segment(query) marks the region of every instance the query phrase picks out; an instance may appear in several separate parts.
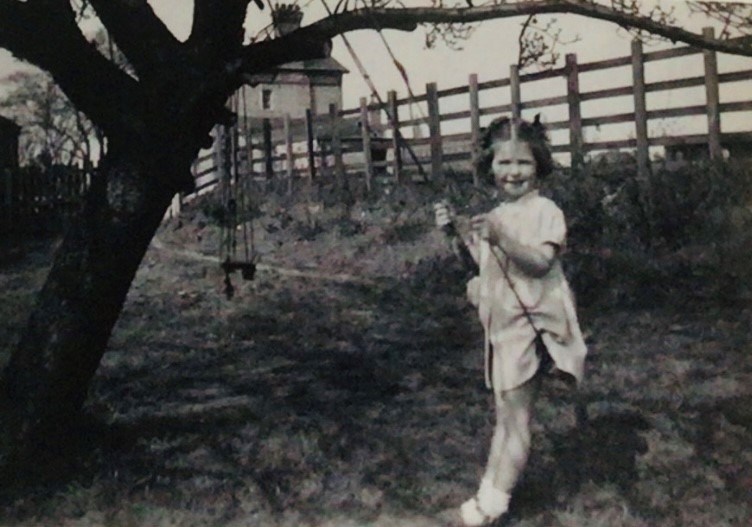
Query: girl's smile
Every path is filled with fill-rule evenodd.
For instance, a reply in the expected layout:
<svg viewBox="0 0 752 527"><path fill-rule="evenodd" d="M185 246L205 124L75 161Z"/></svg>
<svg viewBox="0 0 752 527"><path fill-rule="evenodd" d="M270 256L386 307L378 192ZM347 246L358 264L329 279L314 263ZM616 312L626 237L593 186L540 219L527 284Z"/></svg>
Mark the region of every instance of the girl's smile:
<svg viewBox="0 0 752 527"><path fill-rule="evenodd" d="M494 153L492 168L497 187L505 193L509 199L515 200L535 189L537 166L530 145L523 141L510 140L496 142L493 147Z"/></svg>

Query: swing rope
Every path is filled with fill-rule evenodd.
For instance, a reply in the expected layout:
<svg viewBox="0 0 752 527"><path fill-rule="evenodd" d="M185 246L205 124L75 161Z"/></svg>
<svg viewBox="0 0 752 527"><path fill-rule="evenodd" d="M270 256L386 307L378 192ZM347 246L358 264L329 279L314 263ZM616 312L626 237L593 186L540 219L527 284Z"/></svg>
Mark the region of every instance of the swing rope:
<svg viewBox="0 0 752 527"><path fill-rule="evenodd" d="M398 71L404 83L410 99L410 106L409 106L411 117L412 118L413 107L417 106L418 111L422 120L427 120L427 117L419 105L414 105L415 96L406 70L401 62L397 58L391 46L386 39L383 33L383 29L373 15L371 8L365 0L362 0L363 7L377 28L377 32L395 67Z"/></svg>
<svg viewBox="0 0 752 527"><path fill-rule="evenodd" d="M364 80L368 86L372 95L377 101L380 107L383 109L392 125L397 142L406 148L411 158L417 167L420 174L426 182L428 177L424 169L417 156L396 125L396 120L380 96L376 87L367 71L345 35L339 35L342 39L350 55ZM334 15L325 0L320 0L329 16Z"/></svg>
<svg viewBox="0 0 752 527"><path fill-rule="evenodd" d="M248 210L249 202L246 190L247 182L241 180L239 157L240 150L239 129L242 121L244 139L248 144L248 121L243 90L243 119L234 126L223 127L219 138L221 142L222 162L220 188L220 198L224 206L224 214L220 234L220 265L225 274L224 283L225 287L224 291L227 298L232 299L235 291L230 278L232 272L240 270L244 280L252 280L255 275L255 252L253 226L251 222L250 231L244 214L242 218L242 228L238 225L240 213ZM237 115L240 98L236 93L230 100L230 110ZM238 261L238 230L242 231L243 254L244 259ZM249 156L253 155L249 147Z"/></svg>
<svg viewBox="0 0 752 527"><path fill-rule="evenodd" d="M243 203L242 204L243 210L247 210L253 206L252 200L245 194L251 190L250 186L253 184L252 173L252 150L250 140L250 133L247 112L246 90L241 87L243 135L248 158L247 163L248 171L247 169L246 178L241 187ZM253 215L250 213L250 221L243 221L243 235L245 255L245 261L248 262L252 261L252 257L255 258L255 248L254 243L255 239L253 221ZM237 181L238 175L238 166L236 163L236 183L241 184ZM238 143L237 148L239 157L239 149L240 145ZM250 230L250 241L249 238L249 228Z"/></svg>

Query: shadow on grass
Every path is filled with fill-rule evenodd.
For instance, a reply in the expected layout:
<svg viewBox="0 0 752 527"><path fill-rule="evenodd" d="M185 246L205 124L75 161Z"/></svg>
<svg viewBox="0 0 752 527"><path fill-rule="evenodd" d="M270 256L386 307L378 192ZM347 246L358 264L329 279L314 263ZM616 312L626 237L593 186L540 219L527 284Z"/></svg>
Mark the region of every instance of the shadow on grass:
<svg viewBox="0 0 752 527"><path fill-rule="evenodd" d="M174 327L170 334L176 342L159 335L155 344L133 345L120 351L121 357L101 370L92 394L103 403L106 420L88 418L71 426L69 445L58 445L39 472L33 491L40 499L63 492L69 483L106 488L89 508L117 507L120 500L162 489L179 509L186 503L208 508L227 487L257 488L266 506L276 513L294 509L315 518L335 509L367 522L384 506L433 512L456 506L476 483L476 471L486 453L492 413L487 393L472 389L481 382L480 370L460 366L467 354L477 352L476 329L457 308L455 278L438 276L436 266L427 264L408 286L397 283L375 288L344 286L324 293L313 289L286 295L274 291L247 304L238 304L229 319L234 336L211 346L191 350L191 327ZM552 438L553 449L533 453L529 469L513 500L512 518L540 513L562 496L574 494L585 480L610 481L627 488L636 480L635 455L646 448L638 433L647 426L638 414L609 414L593 419L584 431L571 430ZM12 506L18 497L28 495L29 486L12 485L0 497L13 518L34 514L34 505ZM141 309L158 320L157 307L144 302Z"/></svg>
<svg viewBox="0 0 752 527"><path fill-rule="evenodd" d="M638 479L636 456L647 453L647 443L640 433L647 431L650 427L646 419L637 412L620 412L601 415L591 420L582 428L573 428L562 434L552 434L550 439L554 447L552 452L545 454L534 451L530 464L513 498L510 516L504 522L531 516L552 509L556 502L566 501L578 492L583 484L589 482L615 484L627 495Z"/></svg>

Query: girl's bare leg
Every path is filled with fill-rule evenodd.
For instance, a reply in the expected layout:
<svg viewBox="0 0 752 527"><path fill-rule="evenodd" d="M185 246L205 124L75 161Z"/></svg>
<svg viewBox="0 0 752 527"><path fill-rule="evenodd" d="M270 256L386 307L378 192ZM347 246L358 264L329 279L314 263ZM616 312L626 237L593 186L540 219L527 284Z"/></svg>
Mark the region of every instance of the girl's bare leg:
<svg viewBox="0 0 752 527"><path fill-rule="evenodd" d="M535 401L539 392L542 375L537 375L524 384L512 390L495 393L496 413L496 421L486 469L477 495L463 504L460 512L465 525L483 525L507 512L511 492L518 480L527 462L531 443L530 425Z"/></svg>
<svg viewBox="0 0 752 527"><path fill-rule="evenodd" d="M531 442L530 423L533 415L534 405L540 388L542 376L538 374L524 384L512 390L495 393L496 409L496 423L490 449L489 458L483 480L488 480L495 488L508 493L513 489L521 474L527 462Z"/></svg>

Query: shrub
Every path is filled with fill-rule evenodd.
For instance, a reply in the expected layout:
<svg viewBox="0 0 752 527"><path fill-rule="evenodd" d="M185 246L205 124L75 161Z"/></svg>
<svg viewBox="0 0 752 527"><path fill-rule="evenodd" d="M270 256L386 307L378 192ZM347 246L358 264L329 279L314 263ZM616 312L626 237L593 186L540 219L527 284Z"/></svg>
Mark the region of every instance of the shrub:
<svg viewBox="0 0 752 527"><path fill-rule="evenodd" d="M721 166L705 163L684 166L675 170L657 169L646 182L638 182L634 174L612 170L605 164L587 165L576 173L560 169L547 183L547 191L566 213L569 229L569 253L566 264L575 289L585 304L601 300L629 304L654 303L688 289L701 296L737 297L744 294L743 285L750 274L740 257L752 248L752 212L748 165L727 163Z"/></svg>

